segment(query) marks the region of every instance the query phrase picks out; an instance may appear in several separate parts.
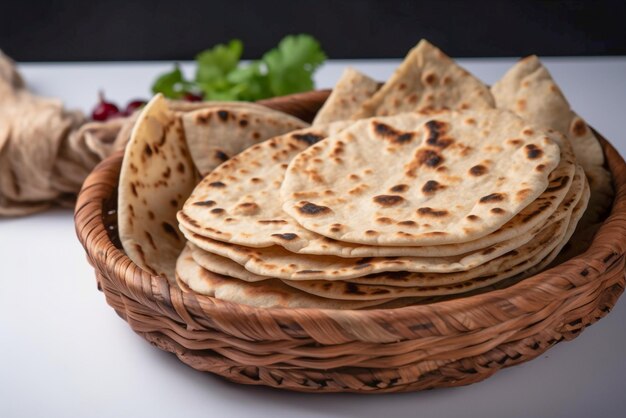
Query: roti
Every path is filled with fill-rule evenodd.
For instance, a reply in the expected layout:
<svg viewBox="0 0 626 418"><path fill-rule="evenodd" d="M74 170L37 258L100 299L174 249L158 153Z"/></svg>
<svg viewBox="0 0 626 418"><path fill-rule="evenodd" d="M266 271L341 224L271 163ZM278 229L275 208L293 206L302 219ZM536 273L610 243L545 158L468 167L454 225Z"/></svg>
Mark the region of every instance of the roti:
<svg viewBox="0 0 626 418"><path fill-rule="evenodd" d="M577 161L581 164L589 180L591 191L590 205L585 216L587 224L599 221L610 205L614 193L612 188L610 173L604 167L604 156L600 143L586 122L575 113L560 89L548 71L536 56L530 56L521 60L508 71L491 89L496 101L497 107L511 110L531 123L561 132L569 138L573 146Z"/></svg>
<svg viewBox="0 0 626 418"><path fill-rule="evenodd" d="M378 88L378 83L369 77L352 68L348 67L343 73L341 77L333 89L330 95L313 120L313 125L320 125L338 121L350 119L353 114L359 109L363 102L372 96Z"/></svg>
<svg viewBox="0 0 626 418"><path fill-rule="evenodd" d="M284 210L306 229L337 240L371 245L414 246L447 244L471 241L496 231L537 198L548 186L548 176L558 165L560 158L557 134L540 130L527 124L511 112L494 110L460 112L444 112L434 115L407 114L384 118L373 118L360 121L304 151L291 161L280 189Z"/></svg>
<svg viewBox="0 0 626 418"><path fill-rule="evenodd" d="M375 116L386 116L415 111L428 112L443 110L489 109L494 107L494 101L488 88L478 79L457 64L440 50L425 40L421 40L407 55L404 61L387 82L368 100L363 104L362 108L353 115L353 120Z"/></svg>
<svg viewBox="0 0 626 418"><path fill-rule="evenodd" d="M189 149L193 160L199 172L204 176L231 157L239 153L252 145L278 135L308 126L306 123L288 114L270 109L264 106L250 103L244 104L221 104L217 103L210 106L206 106L201 109L183 114L182 120Z"/></svg>
<svg viewBox="0 0 626 418"><path fill-rule="evenodd" d="M120 240L126 253L135 264L152 274L162 276L174 283L174 273L176 260L185 244L184 238L176 227L176 213L196 185L196 173L186 145L182 123L179 116L170 111L163 96L158 93L146 106L139 117L125 151L120 174L118 198L118 225Z"/></svg>
<svg viewBox="0 0 626 418"><path fill-rule="evenodd" d="M574 156L568 141L562 141L560 163L550 175L548 188L533 202L497 231L479 239L463 243L433 246L397 246L391 247L364 245L342 242L313 233L303 228L281 209L277 190L283 179L286 165L305 145L299 140L295 146L287 135L264 142L248 150L218 169L196 189L179 215L180 225L198 236L187 235L189 239L203 249L209 241L202 237L241 246L258 248L278 245L293 253L350 257L380 257L393 256L432 257L455 256L478 250L524 234L542 224L557 208L570 188L574 174ZM255 211L244 216L237 216L243 195L249 203L255 203ZM237 187L229 187L221 180L236 177L238 182ZM223 209L229 216L215 216L209 210L216 207ZM308 132L321 136L325 133L314 127ZM215 182L222 182L226 186L217 188L207 186Z"/></svg>
<svg viewBox="0 0 626 418"><path fill-rule="evenodd" d="M176 279L184 284L183 288L188 287L191 291L223 300L263 308L305 308L328 309L358 309L379 304L381 301L341 301L319 297L302 292L288 286L278 280L273 280L260 283L249 283L207 271L194 262L190 248L185 248L178 259L176 266Z"/></svg>

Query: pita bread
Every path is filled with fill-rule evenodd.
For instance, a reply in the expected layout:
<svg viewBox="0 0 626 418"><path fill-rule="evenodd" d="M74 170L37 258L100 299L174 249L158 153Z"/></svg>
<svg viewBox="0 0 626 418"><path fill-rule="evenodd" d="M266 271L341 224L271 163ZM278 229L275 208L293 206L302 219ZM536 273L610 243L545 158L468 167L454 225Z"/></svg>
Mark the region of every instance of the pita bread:
<svg viewBox="0 0 626 418"><path fill-rule="evenodd" d="M567 135L573 146L577 161L581 164L589 180L591 191L590 205L585 216L589 220L583 223L587 224L599 221L612 201L613 192L610 173L604 168L604 155L600 144L593 132L585 122L571 109L570 105L548 71L536 56L530 56L521 60L508 71L491 89L496 101L497 107L511 110L525 119L530 123L555 130Z"/></svg>
<svg viewBox="0 0 626 418"><path fill-rule="evenodd" d="M284 210L306 229L337 240L373 245L433 245L466 242L483 237L497 230L538 197L548 186L548 176L558 165L560 157L557 135L529 126L511 112L495 110L444 112L434 115L407 114L384 118L373 118L357 122L344 130L300 153L289 165L280 189Z"/></svg>
<svg viewBox="0 0 626 418"><path fill-rule="evenodd" d="M192 158L198 170L203 177L225 161L252 145L278 135L308 126L305 122L287 114L270 109L264 106L249 103L245 104L227 104L208 105L199 110L183 114L182 119L187 141Z"/></svg>
<svg viewBox="0 0 626 418"><path fill-rule="evenodd" d="M277 280L271 280L259 283L249 283L229 277L210 272L204 269L194 262L190 249L185 248L178 259L176 266L176 273L177 279L192 291L204 295L227 301L263 308L305 308L328 309L357 309L380 304L382 301L341 301L314 296L294 289Z"/></svg>
<svg viewBox="0 0 626 418"><path fill-rule="evenodd" d="M196 173L186 145L182 123L179 117L169 110L163 96L158 94L145 107L132 131L131 138L126 148L121 170L118 197L118 220L120 240L126 253L134 263L152 274L165 277L173 283L175 278L174 273L176 260L185 244L184 238L176 227L176 212L193 189L196 182Z"/></svg>
<svg viewBox="0 0 626 418"><path fill-rule="evenodd" d="M386 116L415 111L426 112L451 109L455 110L476 109L486 109L494 107L494 101L489 90L483 83L457 64L440 50L425 40L421 40L408 54L403 62L388 81L382 86L380 90L364 103L361 109L354 114L353 119L359 119L374 116Z"/></svg>
<svg viewBox="0 0 626 418"><path fill-rule="evenodd" d="M378 82L352 68L348 67L344 72L324 104L318 112L313 122L313 126L349 119L358 110L365 100L369 98L375 93L378 88Z"/></svg>

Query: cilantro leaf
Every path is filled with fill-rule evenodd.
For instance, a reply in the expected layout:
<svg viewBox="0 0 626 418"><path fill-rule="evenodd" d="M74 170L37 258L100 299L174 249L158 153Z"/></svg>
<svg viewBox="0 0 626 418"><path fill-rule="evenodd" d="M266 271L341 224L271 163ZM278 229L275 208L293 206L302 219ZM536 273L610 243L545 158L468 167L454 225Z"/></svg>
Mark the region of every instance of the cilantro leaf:
<svg viewBox="0 0 626 418"><path fill-rule="evenodd" d="M181 98L184 94L184 86L187 84L178 64L175 64L174 69L171 71L160 75L155 81L152 86L152 91L154 94L161 93L166 97L176 99Z"/></svg>
<svg viewBox="0 0 626 418"><path fill-rule="evenodd" d="M163 74L156 79L152 87L154 93L163 93L167 98L178 99L182 98L188 93L197 94L201 92L205 100L234 100L253 101L271 97L309 90L314 87L312 75L326 57L319 44L314 38L308 35L286 36L277 47L264 54L261 60L253 61L246 65L239 65L243 47L242 42L236 39L224 44L219 44L196 55L197 66L194 81L186 80L177 64L172 71Z"/></svg>
<svg viewBox="0 0 626 418"><path fill-rule="evenodd" d="M210 49L200 52L196 57L197 67L195 79L197 83L210 82L224 77L230 72L236 68L239 62L243 49L243 43L239 40L235 39L226 44L219 44Z"/></svg>
<svg viewBox="0 0 626 418"><path fill-rule="evenodd" d="M326 57L318 42L310 35L300 34L302 35L291 35L284 38L277 47L263 55L262 60L267 65L267 74L272 95L278 96L312 89L314 85L312 76L314 72L324 61Z"/></svg>

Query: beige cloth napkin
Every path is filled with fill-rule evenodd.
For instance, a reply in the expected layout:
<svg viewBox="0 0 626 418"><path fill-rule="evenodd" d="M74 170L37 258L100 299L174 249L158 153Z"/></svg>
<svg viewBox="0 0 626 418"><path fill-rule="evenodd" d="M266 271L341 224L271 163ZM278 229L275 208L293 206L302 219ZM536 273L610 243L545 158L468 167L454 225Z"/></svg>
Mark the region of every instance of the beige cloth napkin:
<svg viewBox="0 0 626 418"><path fill-rule="evenodd" d="M127 141L134 118L119 118L104 122L88 122L81 112L66 110L59 100L40 97L28 91L12 60L0 51L0 216L16 216L32 214L46 209L53 205L72 205L83 181L96 164L116 150L123 149Z"/></svg>

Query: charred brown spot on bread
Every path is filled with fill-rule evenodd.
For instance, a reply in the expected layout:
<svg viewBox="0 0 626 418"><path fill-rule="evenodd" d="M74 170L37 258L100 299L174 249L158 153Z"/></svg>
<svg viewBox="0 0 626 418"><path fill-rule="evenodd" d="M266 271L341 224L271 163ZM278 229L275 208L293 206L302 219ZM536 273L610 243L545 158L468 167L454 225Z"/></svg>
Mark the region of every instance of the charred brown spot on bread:
<svg viewBox="0 0 626 418"><path fill-rule="evenodd" d="M374 127L374 132L380 136L384 139L397 144L403 144L409 142L414 138L415 134L414 132L402 132L386 124L379 122L373 121L372 123Z"/></svg>
<svg viewBox="0 0 626 418"><path fill-rule="evenodd" d="M226 122L228 119L230 115L230 114L228 111L224 110L218 110L217 113L218 116L221 121Z"/></svg>
<svg viewBox="0 0 626 418"><path fill-rule="evenodd" d="M400 193L406 192L409 188L409 186L405 184L399 184L390 188L390 190L391 192Z"/></svg>
<svg viewBox="0 0 626 418"><path fill-rule="evenodd" d="M169 223L164 221L163 223L162 221L162 227L165 233L166 233L174 238L179 242L180 238L177 232L176 228L175 228L170 224Z"/></svg>
<svg viewBox="0 0 626 418"><path fill-rule="evenodd" d="M507 144L514 146L519 146L524 142L520 139L514 138L516 139L509 139L505 142L507 142Z"/></svg>
<svg viewBox="0 0 626 418"><path fill-rule="evenodd" d="M527 158L531 159L535 159L540 158L543 154L543 150L538 147L534 144L528 144L525 146Z"/></svg>
<svg viewBox="0 0 626 418"><path fill-rule="evenodd" d="M426 232L422 235L427 236L432 236L430 237L439 236L443 236L448 235L448 233L443 231L432 231L430 232Z"/></svg>
<svg viewBox="0 0 626 418"><path fill-rule="evenodd" d="M424 78L423 79L424 83L428 85L432 85L436 83L437 81L437 75L432 72L425 74Z"/></svg>
<svg viewBox="0 0 626 418"><path fill-rule="evenodd" d="M323 273L323 271L319 270L299 270L301 271L296 271L296 274L314 274Z"/></svg>
<svg viewBox="0 0 626 418"><path fill-rule="evenodd" d="M481 197L479 201L481 203L489 203L500 202L506 199L506 194L502 193L491 193L491 194Z"/></svg>
<svg viewBox="0 0 626 418"><path fill-rule="evenodd" d="M207 200L203 201L198 201L193 203L193 205L200 206L211 207L215 205L216 203L215 201L211 200Z"/></svg>
<svg viewBox="0 0 626 418"><path fill-rule="evenodd" d="M402 196L394 195L379 195L374 197L373 196L373 201L381 206L385 207L389 207L398 205L405 201L405 200Z"/></svg>
<svg viewBox="0 0 626 418"><path fill-rule="evenodd" d="M378 217L376 220L377 223L384 224L392 224L393 222L394 221L390 218L386 217Z"/></svg>
<svg viewBox="0 0 626 418"><path fill-rule="evenodd" d="M179 207L178 206L178 200L174 199L171 199L170 201L170 205L175 208Z"/></svg>
<svg viewBox="0 0 626 418"><path fill-rule="evenodd" d="M450 213L446 210L437 210L430 207L422 207L417 209L417 214L422 216L435 217L444 217L448 215Z"/></svg>
<svg viewBox="0 0 626 418"><path fill-rule="evenodd" d="M324 139L324 136L322 135L310 133L307 133L303 134L293 134L292 137L297 140L301 142L305 143L309 145L312 145Z"/></svg>
<svg viewBox="0 0 626 418"><path fill-rule="evenodd" d="M526 223L545 211L547 209L552 206L550 202L545 202L540 205L532 212L522 217L522 220L521 218L522 223Z"/></svg>
<svg viewBox="0 0 626 418"><path fill-rule="evenodd" d="M417 168L424 166L431 168L436 168L442 164L445 158L435 150L422 148L417 151L415 157L413 161L409 163L405 174L410 177L415 177Z"/></svg>
<svg viewBox="0 0 626 418"><path fill-rule="evenodd" d="M310 216L317 216L326 215L332 212L332 211L329 207L317 205L313 203L304 201L306 202L301 202L300 206L297 207L297 210L302 214Z"/></svg>
<svg viewBox="0 0 626 418"><path fill-rule="evenodd" d="M152 236L149 231L144 231L146 237L151 247L156 250L157 248Z"/></svg>
<svg viewBox="0 0 626 418"><path fill-rule="evenodd" d="M493 247L489 247L485 249L480 253L483 255L487 255L493 253L496 249Z"/></svg>
<svg viewBox="0 0 626 418"><path fill-rule="evenodd" d="M262 179L255 177L254 177L250 179L250 182L253 183L257 184L262 182Z"/></svg>
<svg viewBox="0 0 626 418"><path fill-rule="evenodd" d="M431 146L443 149L451 145L454 141L453 139L448 137L444 137L447 129L447 123L435 120L431 120L427 122L426 121L425 126L428 132L426 143Z"/></svg>
<svg viewBox="0 0 626 418"><path fill-rule="evenodd" d="M186 170L185 166L181 161L177 166L177 171L182 174L184 174Z"/></svg>
<svg viewBox="0 0 626 418"><path fill-rule="evenodd" d="M367 295L367 293L362 291L358 285L354 283L344 282L343 281L344 285L345 294L358 295Z"/></svg>
<svg viewBox="0 0 626 418"><path fill-rule="evenodd" d="M504 214L506 211L504 209L497 207L489 209L491 210L489 211L494 214Z"/></svg>
<svg viewBox="0 0 626 418"><path fill-rule="evenodd" d="M283 240L290 241L294 240L294 239L298 238L298 235L294 233L283 233L277 234L279 233L275 234L272 234L273 237L276 237Z"/></svg>
<svg viewBox="0 0 626 418"><path fill-rule="evenodd" d="M418 225L415 221L409 220L404 220L406 221L402 221L398 222L398 225L412 227L417 227Z"/></svg>
<svg viewBox="0 0 626 418"><path fill-rule="evenodd" d="M379 234L379 232L374 230L367 230L366 229L365 234L371 236Z"/></svg>
<svg viewBox="0 0 626 418"><path fill-rule="evenodd" d="M240 119L238 123L240 127L245 127L249 124L248 120L244 119Z"/></svg>
<svg viewBox="0 0 626 418"><path fill-rule="evenodd" d="M216 150L214 154L215 158L218 160L223 162L229 159L229 157L227 154L220 150Z"/></svg>
<svg viewBox="0 0 626 418"><path fill-rule="evenodd" d="M434 180L428 180L423 186L421 190L422 190L423 193L427 195L431 195L437 192L437 191L442 190L446 188L446 186L441 184L438 182Z"/></svg>
<svg viewBox="0 0 626 418"><path fill-rule="evenodd" d="M197 228L201 228L200 227L199 223L190 217L185 213L181 211L179 211L178 214L178 216L182 218L184 222L185 222Z"/></svg>
<svg viewBox="0 0 626 418"><path fill-rule="evenodd" d="M211 213L220 215L225 213L225 209L221 208L215 208L210 210Z"/></svg>
<svg viewBox="0 0 626 418"><path fill-rule="evenodd" d="M235 208L235 213L247 216L255 215L255 214L259 213L260 209L259 205L253 202L246 202L238 204Z"/></svg>
<svg viewBox="0 0 626 418"><path fill-rule="evenodd" d="M257 222L260 224L285 224L289 223L285 220L274 220L271 219L267 220L258 220Z"/></svg>
<svg viewBox="0 0 626 418"><path fill-rule="evenodd" d="M143 151L146 156L149 157L153 155L153 151L149 144L146 144Z"/></svg>
<svg viewBox="0 0 626 418"><path fill-rule="evenodd" d="M155 215L153 211L149 210L148 211L148 217L150 220L154 220L155 219ZM134 217L134 214L133 215Z"/></svg>
<svg viewBox="0 0 626 418"><path fill-rule="evenodd" d="M215 181L217 182L212 182L208 184L209 187L218 188L225 188L226 186L226 184L220 181Z"/></svg>
<svg viewBox="0 0 626 418"><path fill-rule="evenodd" d="M532 192L532 190L528 188L524 188L516 192L516 197L518 201L522 201L526 199Z"/></svg>
<svg viewBox="0 0 626 418"><path fill-rule="evenodd" d="M525 128L522 132L522 134L529 136L533 135L534 134L534 130L529 128Z"/></svg>
<svg viewBox="0 0 626 418"><path fill-rule="evenodd" d="M131 190L132 194L136 197L138 197L137 188L136 184L133 182L131 182L130 185Z"/></svg>
<svg viewBox="0 0 626 418"><path fill-rule="evenodd" d="M547 167L543 164L540 164L535 167L535 170L539 172L543 172L546 168Z"/></svg>
<svg viewBox="0 0 626 418"><path fill-rule="evenodd" d="M521 99L517 101L516 106L519 111L524 111L526 108L526 101L527 100Z"/></svg>
<svg viewBox="0 0 626 418"><path fill-rule="evenodd" d="M261 134L258 132L256 131L252 133L252 135L253 139L258 140L261 138Z"/></svg>
<svg viewBox="0 0 626 418"><path fill-rule="evenodd" d="M212 112L211 111L207 112L198 114L197 115L195 119L196 123L203 125L205 125L209 123L212 117Z"/></svg>
<svg viewBox="0 0 626 418"><path fill-rule="evenodd" d="M553 192L558 191L565 188L569 183L570 177L568 176L560 176L550 182L548 188L544 191L549 192Z"/></svg>
<svg viewBox="0 0 626 418"><path fill-rule="evenodd" d="M473 166L469 170L469 174L473 176L481 176L488 172L488 168L481 164Z"/></svg>
<svg viewBox="0 0 626 418"><path fill-rule="evenodd" d="M481 218L479 216L472 214L471 214L466 217L469 221L475 222L480 220Z"/></svg>
<svg viewBox="0 0 626 418"><path fill-rule="evenodd" d="M577 136L581 136L585 135L587 131L587 127L585 123L580 119L577 119L574 123L572 127L572 132Z"/></svg>

